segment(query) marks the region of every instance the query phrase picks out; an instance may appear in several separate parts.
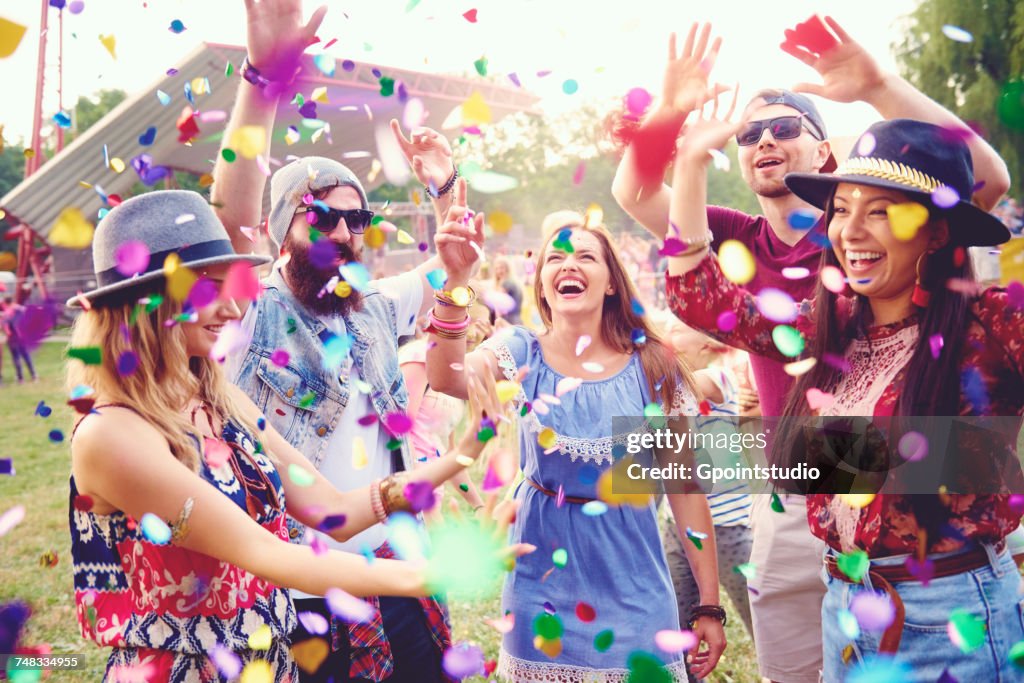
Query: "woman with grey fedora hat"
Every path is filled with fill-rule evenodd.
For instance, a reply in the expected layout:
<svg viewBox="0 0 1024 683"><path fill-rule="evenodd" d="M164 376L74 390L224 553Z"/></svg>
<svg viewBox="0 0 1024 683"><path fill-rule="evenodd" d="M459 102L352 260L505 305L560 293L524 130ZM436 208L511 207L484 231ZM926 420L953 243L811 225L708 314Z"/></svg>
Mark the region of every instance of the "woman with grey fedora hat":
<svg viewBox="0 0 1024 683"><path fill-rule="evenodd" d="M403 489L336 491L270 424L243 392L228 383L215 357L241 315L232 293L249 274L244 266L265 263L266 257L235 254L225 230L205 200L193 192L161 191L134 197L113 208L98 224L93 243L97 287L70 300L67 305L84 308L73 325L72 348L90 348L96 362L69 361L67 380L78 415L71 439L70 521L77 614L83 637L112 648L106 676L156 682L233 679L244 665L263 680L297 681L298 670L288 645L297 621L288 588L328 596L333 611L349 620L367 619L369 607L351 595L428 596L430 567L394 560L367 561L363 556L287 543L286 512L332 539L344 539L373 524L386 512L413 509L408 486L436 486L477 457L484 446L473 429L454 452L410 474ZM501 411L493 386L474 382L471 424ZM300 612L298 619L323 635L327 622ZM507 525L511 509L497 515ZM499 552L496 573L504 566Z"/></svg>
<svg viewBox="0 0 1024 683"><path fill-rule="evenodd" d="M1021 492L1015 442L1024 412L1024 316L1019 287L979 289L973 281L966 247L999 245L1010 237L1003 224L971 203L974 186L970 153L962 137L935 125L903 118L874 124L855 144L853 154L831 174L788 174L785 183L800 197L823 210L831 247L823 250L821 278L814 298L797 303L783 317L756 294L733 282L745 280L743 256L714 258L707 250L705 213L674 196L671 217L688 249L670 260L667 288L671 308L682 320L731 345L786 362L798 377L774 436L773 459L787 466L804 459L807 429L823 416L863 416L883 434L891 428L890 444L909 435L920 416L959 416L976 420L1007 416L986 434L956 433L952 449L970 462L952 471L949 460L937 460L940 443L924 441L925 454L888 456L888 451L868 451L884 467L854 481L862 486L885 478L893 494L869 486L856 497L839 470L825 471L829 461L815 460L827 474L821 480L790 485L807 494L809 528L828 545L824 573L827 591L823 606L824 681L841 681L855 671L899 670L906 681L965 680L1008 681L1021 679L1010 659L1012 647L1024 638L1019 601L1020 577L1004 542L1022 517L1009 492ZM691 144L711 144L735 134L738 125L711 117L690 128ZM923 484L914 491L912 472L932 474L941 467L960 495Z"/></svg>

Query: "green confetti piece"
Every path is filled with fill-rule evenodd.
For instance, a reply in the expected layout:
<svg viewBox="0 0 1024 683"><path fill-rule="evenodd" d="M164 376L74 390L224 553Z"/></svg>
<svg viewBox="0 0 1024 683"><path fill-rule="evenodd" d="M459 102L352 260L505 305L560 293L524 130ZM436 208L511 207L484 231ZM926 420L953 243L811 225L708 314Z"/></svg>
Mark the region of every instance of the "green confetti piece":
<svg viewBox="0 0 1024 683"><path fill-rule="evenodd" d="M164 301L164 297L160 295L150 295L148 298L149 300L145 307L145 310L147 314L151 313L157 309Z"/></svg>
<svg viewBox="0 0 1024 683"><path fill-rule="evenodd" d="M316 394L311 391L305 394L300 400L299 407L304 408L310 407L316 398Z"/></svg>
<svg viewBox="0 0 1024 683"><path fill-rule="evenodd" d="M381 77L379 81L380 86L380 95L384 97L390 96L394 94L394 87L395 83L393 78L385 77Z"/></svg>
<svg viewBox="0 0 1024 683"><path fill-rule="evenodd" d="M732 570L740 574L748 581L753 580L756 575L756 564L749 562L734 566Z"/></svg>
<svg viewBox="0 0 1024 683"><path fill-rule="evenodd" d="M781 513L785 513L785 508L780 498L777 494L773 493L771 495L771 508L774 512Z"/></svg>
<svg viewBox="0 0 1024 683"><path fill-rule="evenodd" d="M458 488L464 493L468 492L469 488L468 484L462 483L463 484L459 484Z"/></svg>
<svg viewBox="0 0 1024 683"><path fill-rule="evenodd" d="M488 64L488 60L484 55L482 57L474 61L474 66L479 75L483 76L487 75Z"/></svg>
<svg viewBox="0 0 1024 683"><path fill-rule="evenodd" d="M521 408L520 409L520 417L524 417L528 414L530 409L529 402L525 402Z"/></svg>
<svg viewBox="0 0 1024 683"><path fill-rule="evenodd" d="M316 480L313 474L299 464L293 463L288 466L288 475L291 481L296 485L302 487L311 486Z"/></svg>
<svg viewBox="0 0 1024 683"><path fill-rule="evenodd" d="M838 568L848 577L853 581L859 583L869 568L870 563L867 553L862 550L856 550L849 553L842 553L837 556L836 561Z"/></svg>
<svg viewBox="0 0 1024 683"><path fill-rule="evenodd" d="M805 345L805 340L798 330L791 326L787 325L777 325L772 332L772 338L775 345L782 354L788 357L795 357L799 355L803 352Z"/></svg>
<svg viewBox="0 0 1024 683"><path fill-rule="evenodd" d="M698 550L703 550L702 540L699 538L688 534L688 538L694 545Z"/></svg>
<svg viewBox="0 0 1024 683"><path fill-rule="evenodd" d="M625 683L673 683L674 678L663 665L660 659L648 652L638 650L631 653L626 661L629 672Z"/></svg>
<svg viewBox="0 0 1024 683"><path fill-rule="evenodd" d="M102 365L102 349L99 347L70 347L66 353L67 357L77 359L88 365Z"/></svg>
<svg viewBox="0 0 1024 683"><path fill-rule="evenodd" d="M233 163L236 159L236 154L231 148L225 148L221 151L221 155L224 160L229 163Z"/></svg>
<svg viewBox="0 0 1024 683"><path fill-rule="evenodd" d="M1024 639L1011 647L1008 656L1008 658L1012 665L1019 670L1024 670Z"/></svg>
<svg viewBox="0 0 1024 683"><path fill-rule="evenodd" d="M290 104L300 107L305 103L304 96L300 93L296 93L293 98Z"/></svg>
<svg viewBox="0 0 1024 683"><path fill-rule="evenodd" d="M226 65L225 72L225 77L229 77L233 74L234 70L232 63L229 60Z"/></svg>
<svg viewBox="0 0 1024 683"><path fill-rule="evenodd" d="M975 616L964 609L954 609L950 616L949 623L951 627L950 638L964 654L969 653L981 646L985 642L987 628L985 620Z"/></svg>
<svg viewBox="0 0 1024 683"><path fill-rule="evenodd" d="M371 225L377 225L384 221L384 216L382 215L375 215L371 220Z"/></svg>
<svg viewBox="0 0 1024 683"><path fill-rule="evenodd" d="M402 447L402 443L401 439L397 438L392 438L386 443L386 447L389 451L392 450L397 450Z"/></svg>
<svg viewBox="0 0 1024 683"><path fill-rule="evenodd" d="M485 427L477 432L477 440L482 443L486 443L495 436L495 430L490 427Z"/></svg>
<svg viewBox="0 0 1024 683"><path fill-rule="evenodd" d="M554 565L559 568L564 568L568 561L568 552L563 548L558 548L552 554L552 560Z"/></svg>
<svg viewBox="0 0 1024 683"><path fill-rule="evenodd" d="M610 648L614 641L614 632L611 630L603 630L596 635L594 641L594 648L599 652L605 652Z"/></svg>
<svg viewBox="0 0 1024 683"><path fill-rule="evenodd" d="M557 616L543 612L535 617L532 625L534 634L542 637L548 640L553 640L559 638L563 635L564 629L561 619Z"/></svg>
<svg viewBox="0 0 1024 683"><path fill-rule="evenodd" d="M291 334L295 333L297 329L297 325L295 319L291 318L287 318L287 328L286 333Z"/></svg>

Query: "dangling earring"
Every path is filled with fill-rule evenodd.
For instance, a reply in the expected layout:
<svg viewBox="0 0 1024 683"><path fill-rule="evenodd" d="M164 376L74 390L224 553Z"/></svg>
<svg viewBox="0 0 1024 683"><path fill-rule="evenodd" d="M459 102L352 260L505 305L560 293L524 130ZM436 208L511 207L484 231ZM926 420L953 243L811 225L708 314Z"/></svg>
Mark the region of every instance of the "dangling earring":
<svg viewBox="0 0 1024 683"><path fill-rule="evenodd" d="M927 308L930 302L931 293L922 283L923 272L927 273L927 265L922 263L926 258L935 252L932 250L928 250L920 255L916 263L916 277L915 286L912 295L912 303L921 308Z"/></svg>

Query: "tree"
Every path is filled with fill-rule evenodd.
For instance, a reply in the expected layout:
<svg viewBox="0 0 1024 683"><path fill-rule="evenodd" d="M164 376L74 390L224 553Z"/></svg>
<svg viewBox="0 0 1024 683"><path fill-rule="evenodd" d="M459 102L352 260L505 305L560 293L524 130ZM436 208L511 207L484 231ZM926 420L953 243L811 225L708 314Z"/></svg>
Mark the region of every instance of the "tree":
<svg viewBox="0 0 1024 683"><path fill-rule="evenodd" d="M1013 183L1011 193L1020 193L1024 167L1024 119L1001 119L997 110L998 99L1011 82L1021 83L1024 67L1024 0L986 0L977 3L958 0L922 0L914 12L906 18L905 39L896 47L902 74L919 89L966 120L977 125L979 131L1000 153L1008 165ZM954 41L943 34L943 27L949 25L962 28L974 37L969 43Z"/></svg>
<svg viewBox="0 0 1024 683"><path fill-rule="evenodd" d="M90 98L80 96L74 107L73 127L66 136L66 143L69 143L87 130L128 97L125 91L118 89L103 89Z"/></svg>

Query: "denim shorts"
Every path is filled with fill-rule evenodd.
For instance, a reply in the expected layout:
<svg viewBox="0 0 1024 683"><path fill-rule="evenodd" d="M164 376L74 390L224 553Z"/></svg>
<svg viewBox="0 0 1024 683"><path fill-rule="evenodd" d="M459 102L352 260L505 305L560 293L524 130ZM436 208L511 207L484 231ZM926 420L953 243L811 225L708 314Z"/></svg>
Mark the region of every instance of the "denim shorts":
<svg viewBox="0 0 1024 683"><path fill-rule="evenodd" d="M847 680L873 680L867 671L901 670L901 681L935 683L946 671L955 680L967 683L1002 683L1024 681L1024 671L1009 661L1008 654L1013 646L1024 639L1024 619L1021 602L1021 577L1008 551L996 554L993 546L984 546L990 562L977 569L946 577L932 579L926 587L919 581L893 583L905 606L905 621L899 648L894 657L877 654L881 633L863 631L853 640L840 627L840 612L850 609L852 599L860 592L874 590L866 574L862 584L849 584L822 571L827 591L822 607L824 674L825 683L841 683ZM959 608L984 624L984 639L967 653L951 641L949 625L951 613ZM906 555L871 560L872 567L904 564ZM956 553L929 555L932 560ZM863 672L864 676L854 676L853 672Z"/></svg>

